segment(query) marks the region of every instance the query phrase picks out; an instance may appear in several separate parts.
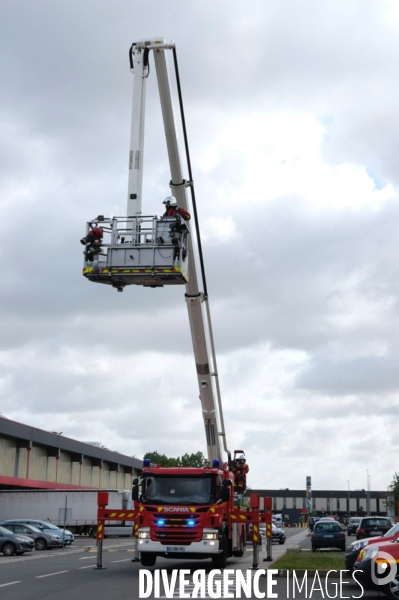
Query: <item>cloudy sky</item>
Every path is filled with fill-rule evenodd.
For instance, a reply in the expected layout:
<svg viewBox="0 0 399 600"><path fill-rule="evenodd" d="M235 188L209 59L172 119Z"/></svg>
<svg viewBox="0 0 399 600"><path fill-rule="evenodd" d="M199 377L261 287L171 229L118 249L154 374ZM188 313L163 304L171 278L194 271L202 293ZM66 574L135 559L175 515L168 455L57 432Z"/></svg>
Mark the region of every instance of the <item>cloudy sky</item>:
<svg viewBox="0 0 399 600"><path fill-rule="evenodd" d="M121 295L107 286L94 285L82 278L82 238L86 221L98 214L125 214L133 78L129 72L128 49L133 41L159 35L176 41L202 236L229 449L245 448L250 469L249 486L263 488L305 488L305 475L312 475L313 488L365 488L369 468L372 489L386 489L395 470L399 440L395 424L399 407L399 227L399 8L396 0L266 0L202 2L198 0L113 0L55 0L16 0L3 6L0 22L0 131L1 272L0 413L6 417L82 440L98 440L111 449L139 457L151 449L173 456L206 448L183 288L143 289L130 286ZM160 215L170 179L154 67L148 80L143 213Z"/></svg>

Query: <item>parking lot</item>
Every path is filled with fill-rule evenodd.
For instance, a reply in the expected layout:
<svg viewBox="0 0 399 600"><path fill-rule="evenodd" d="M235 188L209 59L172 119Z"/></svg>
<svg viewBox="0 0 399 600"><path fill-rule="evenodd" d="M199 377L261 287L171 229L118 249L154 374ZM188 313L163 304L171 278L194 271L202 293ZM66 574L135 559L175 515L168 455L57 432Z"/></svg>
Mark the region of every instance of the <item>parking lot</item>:
<svg viewBox="0 0 399 600"><path fill-rule="evenodd" d="M134 599L139 598L139 574L141 567L140 563L132 562L133 551L131 539L109 538L104 541L103 571L95 570L96 560L96 546L94 538L78 537L72 546L63 550L37 551L21 556L5 557L0 555L0 591L2 600L43 600L87 600ZM310 550L310 537L307 531L287 528L287 541L285 545L273 544L272 553L275 558L282 555L288 548L299 545L305 550ZM199 569L211 570L210 560L198 561L181 561L158 559L155 569L167 569L169 575L173 569L187 569L193 571ZM252 569L252 548L248 546L243 559L229 559L227 569L234 571ZM292 597L292 589L288 596L286 579L279 577L273 590L281 598ZM359 595L359 588L349 584L345 588L347 597ZM273 564L262 562L267 555L261 551L259 558L259 568L273 568ZM325 590L321 591L314 590L311 597L317 600L325 596ZM260 590L266 592L266 578L262 575L259 584ZM369 599L378 598L375 594L365 592L364 597ZM310 596L296 591L295 598L304 598Z"/></svg>

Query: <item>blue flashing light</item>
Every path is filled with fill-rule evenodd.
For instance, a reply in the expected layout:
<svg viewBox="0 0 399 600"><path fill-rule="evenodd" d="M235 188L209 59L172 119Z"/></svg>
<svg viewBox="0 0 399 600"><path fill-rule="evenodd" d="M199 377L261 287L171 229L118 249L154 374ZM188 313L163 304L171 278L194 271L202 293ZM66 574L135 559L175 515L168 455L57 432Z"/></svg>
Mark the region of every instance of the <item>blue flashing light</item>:
<svg viewBox="0 0 399 600"><path fill-rule="evenodd" d="M165 524L165 520L158 520L157 523L157 525L162 526Z"/></svg>
<svg viewBox="0 0 399 600"><path fill-rule="evenodd" d="M193 520L188 520L187 523L188 526L191 527L195 525L195 521Z"/></svg>
<svg viewBox="0 0 399 600"><path fill-rule="evenodd" d="M219 469L220 467L220 461L218 459L214 459L212 464L213 468L215 468Z"/></svg>
<svg viewBox="0 0 399 600"><path fill-rule="evenodd" d="M144 458L143 461L143 467L150 467L151 463L150 459L148 458Z"/></svg>

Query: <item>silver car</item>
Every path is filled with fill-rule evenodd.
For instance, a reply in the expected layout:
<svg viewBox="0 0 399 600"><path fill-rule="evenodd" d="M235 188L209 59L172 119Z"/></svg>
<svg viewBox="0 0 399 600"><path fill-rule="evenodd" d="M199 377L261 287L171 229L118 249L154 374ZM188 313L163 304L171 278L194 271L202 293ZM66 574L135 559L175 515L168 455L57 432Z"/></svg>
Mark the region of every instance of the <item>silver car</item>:
<svg viewBox="0 0 399 600"><path fill-rule="evenodd" d="M44 550L62 546L61 536L56 533L50 533L42 531L34 526L21 523L6 522L3 526L15 534L29 535L28 536L34 539L36 550Z"/></svg>

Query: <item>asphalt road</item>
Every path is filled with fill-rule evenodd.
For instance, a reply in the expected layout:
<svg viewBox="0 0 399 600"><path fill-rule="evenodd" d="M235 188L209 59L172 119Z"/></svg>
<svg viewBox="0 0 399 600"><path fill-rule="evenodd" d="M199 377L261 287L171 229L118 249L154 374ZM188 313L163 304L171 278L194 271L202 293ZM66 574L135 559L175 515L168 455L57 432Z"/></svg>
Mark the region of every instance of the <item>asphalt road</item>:
<svg viewBox="0 0 399 600"><path fill-rule="evenodd" d="M141 565L132 561L132 548L131 541L119 538L105 540L103 562L107 568L103 570L95 570L96 559L95 540L85 538L77 539L74 545L62 551L56 550L30 553L20 557L9 557L0 556L0 600L135 600L139 598L139 576ZM317 600L328 597L326 591L333 597L345 597L360 596L360 588L354 584L343 584L342 593L335 586L339 581L327 583L322 581L322 589L317 591L318 583L312 588L313 577L308 580L308 589L301 592L295 589L295 598L313 598ZM242 559L230 559L227 568L233 572L229 575L230 591L234 594L237 571L241 571L245 576L259 578L259 590L268 596L266 572L255 576L255 571L251 571L252 561L252 547L247 547L245 555ZM167 582L170 583L173 570L179 570L186 569L192 571L203 570L205 579L211 568L211 561L175 561L164 559L157 559L156 567L145 570L153 576L155 570L166 569L168 574ZM285 546L273 544L272 552L274 557L278 557L289 547L309 539L305 530L287 529L287 541ZM269 574L269 592L277 593L279 598L292 598L294 590L291 581L287 582L285 577L271 579ZM259 558L259 569L273 568L273 563L262 562L266 555L261 552ZM214 585L221 586L217 597L222 597L222 583L223 575L216 577ZM368 599L377 598L375 594L365 593L363 597ZM192 575L186 573L185 578L192 583ZM185 591L189 592L193 585L188 584ZM163 586L160 585L160 597L164 592ZM180 597L177 591L174 597ZM154 598L154 591L149 597Z"/></svg>

